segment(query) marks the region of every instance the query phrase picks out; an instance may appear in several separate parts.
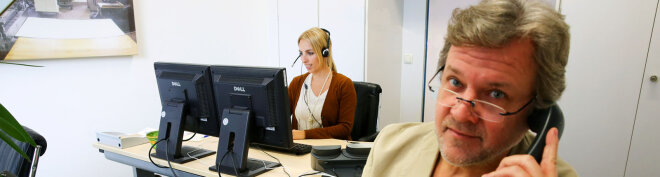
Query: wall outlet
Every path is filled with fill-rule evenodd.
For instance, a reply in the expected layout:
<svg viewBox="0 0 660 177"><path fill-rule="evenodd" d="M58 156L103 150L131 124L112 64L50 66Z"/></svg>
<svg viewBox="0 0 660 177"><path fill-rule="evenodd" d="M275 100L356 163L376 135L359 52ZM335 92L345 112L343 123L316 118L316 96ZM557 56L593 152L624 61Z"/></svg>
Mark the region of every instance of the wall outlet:
<svg viewBox="0 0 660 177"><path fill-rule="evenodd" d="M412 64L413 62L413 58L412 54L404 54L403 60L404 62L404 64Z"/></svg>

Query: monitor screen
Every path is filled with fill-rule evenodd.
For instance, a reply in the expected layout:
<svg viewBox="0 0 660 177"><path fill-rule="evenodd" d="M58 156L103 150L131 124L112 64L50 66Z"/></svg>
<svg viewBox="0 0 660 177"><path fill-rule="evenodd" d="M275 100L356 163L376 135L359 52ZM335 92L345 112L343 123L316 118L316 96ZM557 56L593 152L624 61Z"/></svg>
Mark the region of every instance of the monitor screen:
<svg viewBox="0 0 660 177"><path fill-rule="evenodd" d="M219 125L217 119L217 114L211 81L209 66L178 63L173 63L155 62L154 66L162 108L159 129L159 140L166 140L166 144L157 145L155 157L172 161L178 163L184 163L200 156L191 155L191 151L198 155L204 156L213 154L215 152L203 152L194 147L181 146L183 133L184 130L213 136L219 136Z"/></svg>
<svg viewBox="0 0 660 177"><path fill-rule="evenodd" d="M250 142L263 145L287 148L293 146L288 93L285 68L242 67L240 66L211 66L211 71L213 79L213 87L217 105L217 109L220 115L227 108L250 110L253 118L250 134Z"/></svg>
<svg viewBox="0 0 660 177"><path fill-rule="evenodd" d="M272 162L247 158L249 144L253 144L284 148L289 148L293 145L288 93L285 68L272 68L229 66L211 66L214 93L221 125L216 160L216 166L209 167L211 170L236 175L235 172L239 172L241 176L253 176L264 172L280 164ZM232 160L224 160L226 156L230 156Z"/></svg>
<svg viewBox="0 0 660 177"><path fill-rule="evenodd" d="M213 95L209 66L177 63L169 63L157 62L154 64L158 87L162 106L165 107L174 102L184 102L188 108L184 112L185 117L184 130L204 134L218 137L219 125L216 118L218 113L215 109L215 102Z"/></svg>

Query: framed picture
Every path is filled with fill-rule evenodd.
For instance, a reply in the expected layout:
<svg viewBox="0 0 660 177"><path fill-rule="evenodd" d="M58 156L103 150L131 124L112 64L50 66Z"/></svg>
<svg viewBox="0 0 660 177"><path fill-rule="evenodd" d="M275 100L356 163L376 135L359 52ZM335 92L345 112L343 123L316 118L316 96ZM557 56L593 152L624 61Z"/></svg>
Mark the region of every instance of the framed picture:
<svg viewBox="0 0 660 177"><path fill-rule="evenodd" d="M0 8L5 7L0 17L0 60L22 60L91 57L131 55L137 54L137 44L132 0L88 0L84 1L76 0L0 0Z"/></svg>

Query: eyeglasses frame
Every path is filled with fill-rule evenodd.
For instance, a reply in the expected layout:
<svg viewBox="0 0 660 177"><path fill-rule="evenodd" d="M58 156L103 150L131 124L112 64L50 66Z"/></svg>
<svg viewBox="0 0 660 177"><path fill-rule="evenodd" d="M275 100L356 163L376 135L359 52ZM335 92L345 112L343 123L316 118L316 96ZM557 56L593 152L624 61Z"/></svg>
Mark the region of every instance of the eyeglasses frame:
<svg viewBox="0 0 660 177"><path fill-rule="evenodd" d="M498 113L499 115L504 116L508 116L516 114L520 112L533 102L536 98L536 96L534 96L524 105L520 108L513 112L509 112L505 110L505 112L503 113ZM443 71L445 67L445 65L442 65L436 72L433 76L428 82L427 85L430 91L433 92L437 92L431 87L431 83L435 77L439 75L439 73ZM456 99L470 103L470 104L473 108L475 105L474 101L472 100L468 100L457 96ZM485 102L489 104L494 105L501 108L502 107L497 105L486 101L480 100L481 102ZM458 94L456 93L452 91L453 93Z"/></svg>

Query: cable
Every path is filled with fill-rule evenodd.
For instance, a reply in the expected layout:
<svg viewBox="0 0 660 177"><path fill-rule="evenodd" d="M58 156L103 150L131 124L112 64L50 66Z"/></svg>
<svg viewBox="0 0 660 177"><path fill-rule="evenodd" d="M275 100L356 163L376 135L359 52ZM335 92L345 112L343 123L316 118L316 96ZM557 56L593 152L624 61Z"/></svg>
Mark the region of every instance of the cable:
<svg viewBox="0 0 660 177"><path fill-rule="evenodd" d="M216 145L218 141L205 141L194 147L197 149L188 152L186 155L191 158L196 159L193 162L199 163L208 166L213 166L213 164L205 163L199 161L201 161L200 158L195 157L190 154L192 154L197 151L204 149L202 146L208 143L216 143Z"/></svg>
<svg viewBox="0 0 660 177"><path fill-rule="evenodd" d="M220 168L220 164L222 164L222 163L224 159L227 155L229 153L225 153L222 157L220 161L220 162L219 161L216 165L217 172L219 176L220 177L221 177Z"/></svg>
<svg viewBox="0 0 660 177"><path fill-rule="evenodd" d="M303 174L297 177L301 177L314 175L324 173L320 171L314 171L316 172L305 174Z"/></svg>
<svg viewBox="0 0 660 177"><path fill-rule="evenodd" d="M323 125L316 119L309 106L308 101L307 94L308 96L308 88L307 84L304 83L305 93L303 97L303 99L305 103L308 110L308 111L312 117L313 120L318 124L319 124L320 128L323 128ZM311 83L311 78L310 81ZM317 104L316 106L318 106ZM318 104L318 101L317 102Z"/></svg>
<svg viewBox="0 0 660 177"><path fill-rule="evenodd" d="M168 167L157 165L159 164L154 163L154 162L151 157L151 152L158 143L164 140L165 140L167 139L162 139L160 140L159 140L153 144L149 150L148 155L148 157L151 163L157 167L162 168L168 168Z"/></svg>
<svg viewBox="0 0 660 177"><path fill-rule="evenodd" d="M335 168L331 168L333 169L331 170L333 173L335 177L339 177L340 176L336 173Z"/></svg>
<svg viewBox="0 0 660 177"><path fill-rule="evenodd" d="M196 134L196 132L194 132L194 134L189 138L185 140L182 141L188 141L192 139Z"/></svg>
<svg viewBox="0 0 660 177"><path fill-rule="evenodd" d="M335 176L328 173L326 173L322 171L317 171L313 170L310 172L306 172L302 174L299 176L297 177L301 177L313 175L320 175L324 177L335 177Z"/></svg>
<svg viewBox="0 0 660 177"><path fill-rule="evenodd" d="M358 141L353 141L345 140L346 144L360 144L360 142Z"/></svg>
<svg viewBox="0 0 660 177"><path fill-rule="evenodd" d="M229 152L232 153L230 157L232 158L232 163L234 171L236 176L240 176L236 167L236 163L234 155L236 155L232 152L234 151L232 150Z"/></svg>
<svg viewBox="0 0 660 177"><path fill-rule="evenodd" d="M153 144L149 150L148 155L148 157L151 163L157 167L162 168L170 168L171 171L175 177L178 177L174 171L171 165L171 163L167 154L169 154L169 145L168 147L166 143L166 154L165 156L169 167L163 166L161 166L157 164L152 160L151 155L152 149L154 149L154 145L155 146L160 142L164 140L165 140L167 144L169 142L169 138L165 138L165 139L158 140L157 142Z"/></svg>
<svg viewBox="0 0 660 177"><path fill-rule="evenodd" d="M287 175L287 176L291 177L291 176L286 169L286 167L281 163L279 159L273 156L262 149L261 146L257 145L255 146L264 153L277 161L281 166L283 170ZM277 169L275 168L268 168L263 160L261 160L264 165L264 168L269 169Z"/></svg>
<svg viewBox="0 0 660 177"><path fill-rule="evenodd" d="M170 160L168 155L166 155L166 158L170 169L174 176L174 177L178 177L173 169L171 165ZM169 154L168 149L169 151L169 146L166 146L166 154ZM167 138L166 141L166 143L170 144L167 142L169 142L169 138Z"/></svg>

